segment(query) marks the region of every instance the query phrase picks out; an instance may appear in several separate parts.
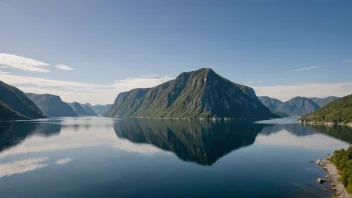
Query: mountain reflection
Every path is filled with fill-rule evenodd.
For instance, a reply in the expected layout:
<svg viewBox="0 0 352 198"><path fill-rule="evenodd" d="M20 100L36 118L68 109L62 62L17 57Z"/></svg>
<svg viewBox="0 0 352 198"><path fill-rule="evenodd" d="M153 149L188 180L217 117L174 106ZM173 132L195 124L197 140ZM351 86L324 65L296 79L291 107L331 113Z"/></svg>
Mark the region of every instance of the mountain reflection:
<svg viewBox="0 0 352 198"><path fill-rule="evenodd" d="M225 124L222 122L213 122L208 120L198 121L186 120L188 121L170 120L153 120L131 119L126 119L115 123L114 128L116 133L119 138L123 138L135 143L145 143L153 145L163 150L172 152L184 161L197 163L203 165L211 165L220 158L233 150L253 144L258 133L263 129L262 125L251 124L235 122L228 122Z"/></svg>
<svg viewBox="0 0 352 198"><path fill-rule="evenodd" d="M310 127L296 124L269 125L248 123L232 121L217 121L215 122L207 120L198 121L196 120L160 120L138 119L124 119L114 123L114 128L116 135L120 138L126 139L134 143L141 144L150 144L166 151L171 151L183 161L192 162L202 165L211 165L223 156L235 150L251 145L255 142L257 135L269 135L277 133L281 131L286 131L298 137L308 136L320 133L326 134L334 137L346 142L352 141L351 129L342 129L343 127L330 128L326 127Z"/></svg>
<svg viewBox="0 0 352 198"><path fill-rule="evenodd" d="M5 122L0 124L0 152L8 149L19 144L27 138L33 135L38 135L47 137L59 134L61 130L61 126L60 124L56 124L41 122Z"/></svg>
<svg viewBox="0 0 352 198"><path fill-rule="evenodd" d="M277 133L284 130L294 135L299 137L303 136L312 135L318 133L317 130L313 129L314 128L307 127L294 123L295 124L290 124L272 125L266 125L260 133L262 135L269 135L275 133Z"/></svg>

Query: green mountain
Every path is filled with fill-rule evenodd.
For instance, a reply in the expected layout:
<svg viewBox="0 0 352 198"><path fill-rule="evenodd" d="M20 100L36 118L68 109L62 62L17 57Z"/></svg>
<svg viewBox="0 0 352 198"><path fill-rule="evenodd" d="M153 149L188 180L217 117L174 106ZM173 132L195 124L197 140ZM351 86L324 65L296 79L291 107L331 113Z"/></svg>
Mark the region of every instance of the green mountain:
<svg viewBox="0 0 352 198"><path fill-rule="evenodd" d="M253 89L243 85L236 84L220 76L211 69L201 69L196 71L182 73L174 80L169 81L152 88L134 89L130 91L121 93L117 97L112 107L103 115L109 117L149 117L158 118L162 117L167 118L210 118L214 117L243 118L249 118L264 119L279 116L274 114L258 100Z"/></svg>
<svg viewBox="0 0 352 198"><path fill-rule="evenodd" d="M300 116L309 113L313 112L320 108L316 103L309 99L304 97L295 97L291 99L290 100L283 103L277 107L276 111L291 116Z"/></svg>
<svg viewBox="0 0 352 198"><path fill-rule="evenodd" d="M103 115L106 111L107 113L108 109L113 105L109 104L105 104L107 105L96 105L92 106L92 109L99 115Z"/></svg>
<svg viewBox="0 0 352 198"><path fill-rule="evenodd" d="M0 103L0 120L24 120L29 119L29 118L12 109L5 104L1 102Z"/></svg>
<svg viewBox="0 0 352 198"><path fill-rule="evenodd" d="M301 116L307 113L313 112L314 111L320 108L318 104L308 98L300 97L296 97L289 100L290 101L283 102L274 98L272 98L265 96L261 96L263 97L258 97L261 102L273 112L283 116Z"/></svg>
<svg viewBox="0 0 352 198"><path fill-rule="evenodd" d="M331 96L329 97L324 98L320 98L314 97L308 99L310 99L320 106L321 107L322 107L338 99L339 99L339 97Z"/></svg>
<svg viewBox="0 0 352 198"><path fill-rule="evenodd" d="M74 112L74 111L71 106L64 102L63 102L59 96L48 94L40 94L26 93L26 94L48 117L74 117L78 115Z"/></svg>
<svg viewBox="0 0 352 198"><path fill-rule="evenodd" d="M97 116L96 112L92 109L90 104L89 103L85 104L81 104L77 102L72 102L74 103L69 103L69 104L73 109L75 113L79 116Z"/></svg>
<svg viewBox="0 0 352 198"><path fill-rule="evenodd" d="M272 110L276 110L283 102L277 99L268 97L269 96L261 96L257 98L267 107Z"/></svg>
<svg viewBox="0 0 352 198"><path fill-rule="evenodd" d="M0 82L0 120L6 120L29 119L35 119L42 118L46 117L40 109L36 106L34 102L29 99L22 91L1 81Z"/></svg>
<svg viewBox="0 0 352 198"><path fill-rule="evenodd" d="M305 115L300 118L301 121L312 122L312 121L319 122L323 122L348 123L352 122L352 95L349 95L332 102L318 110L312 113Z"/></svg>

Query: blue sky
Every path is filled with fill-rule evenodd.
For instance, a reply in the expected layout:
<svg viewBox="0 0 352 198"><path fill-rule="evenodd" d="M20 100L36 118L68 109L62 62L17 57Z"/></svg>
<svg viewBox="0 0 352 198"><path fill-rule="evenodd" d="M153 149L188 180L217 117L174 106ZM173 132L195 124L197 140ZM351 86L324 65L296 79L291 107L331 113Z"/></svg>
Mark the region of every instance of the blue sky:
<svg viewBox="0 0 352 198"><path fill-rule="evenodd" d="M284 100L296 95L321 97L331 95L343 96L352 93L352 11L352 1L298 0L294 1L284 0L209 1L167 0L130 1L104 0L100 1L92 0L59 1L51 0L0 0L0 54L0 80L16 86L28 92L57 94L67 101L74 101L95 103L112 103L118 93L132 88L152 86L175 77L182 72L208 67L234 82L253 86L258 95L267 95Z"/></svg>

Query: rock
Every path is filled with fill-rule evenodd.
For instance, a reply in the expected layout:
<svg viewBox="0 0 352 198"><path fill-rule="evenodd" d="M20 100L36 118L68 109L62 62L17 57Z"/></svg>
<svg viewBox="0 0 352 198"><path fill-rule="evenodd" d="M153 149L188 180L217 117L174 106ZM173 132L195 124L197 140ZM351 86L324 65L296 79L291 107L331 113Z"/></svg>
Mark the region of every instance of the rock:
<svg viewBox="0 0 352 198"><path fill-rule="evenodd" d="M335 185L332 181L331 186L335 186Z"/></svg>
<svg viewBox="0 0 352 198"><path fill-rule="evenodd" d="M317 165L320 165L321 161L320 159L315 162Z"/></svg>
<svg viewBox="0 0 352 198"><path fill-rule="evenodd" d="M329 178L329 175L326 175L325 178Z"/></svg>
<svg viewBox="0 0 352 198"><path fill-rule="evenodd" d="M324 183L324 180L321 178L319 178L318 177L317 182L320 184Z"/></svg>
<svg viewBox="0 0 352 198"><path fill-rule="evenodd" d="M325 166L322 168L327 169L327 167Z"/></svg>
<svg viewBox="0 0 352 198"><path fill-rule="evenodd" d="M336 191L336 188L334 187L330 188L335 191Z"/></svg>
<svg viewBox="0 0 352 198"><path fill-rule="evenodd" d="M325 186L324 191L327 191L328 189L328 187L326 187Z"/></svg>

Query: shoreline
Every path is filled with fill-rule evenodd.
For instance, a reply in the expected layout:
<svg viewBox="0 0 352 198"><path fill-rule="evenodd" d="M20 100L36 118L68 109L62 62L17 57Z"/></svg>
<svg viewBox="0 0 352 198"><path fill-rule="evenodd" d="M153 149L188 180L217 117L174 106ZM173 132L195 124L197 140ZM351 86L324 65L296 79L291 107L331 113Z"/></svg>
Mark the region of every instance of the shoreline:
<svg viewBox="0 0 352 198"><path fill-rule="evenodd" d="M329 160L325 159L321 161L320 160L317 164L323 168L327 172L328 176L327 178L324 178L325 182L327 182L331 183L331 190L335 191L335 195L338 198L352 198L352 195L347 192L344 186L339 180L339 179L341 176L339 173L339 169L338 171L334 164L332 164Z"/></svg>
<svg viewBox="0 0 352 198"><path fill-rule="evenodd" d="M305 124L310 125L321 125L330 127L339 126L348 127L352 128L352 122L346 123L342 123L326 122L309 122L298 120L295 122L300 124L307 125Z"/></svg>

